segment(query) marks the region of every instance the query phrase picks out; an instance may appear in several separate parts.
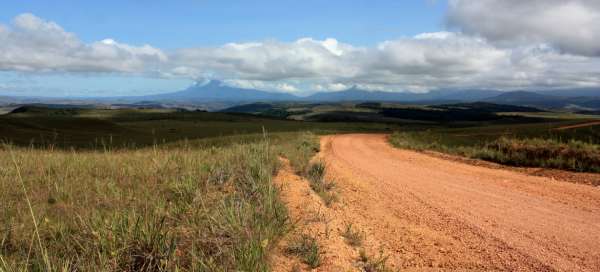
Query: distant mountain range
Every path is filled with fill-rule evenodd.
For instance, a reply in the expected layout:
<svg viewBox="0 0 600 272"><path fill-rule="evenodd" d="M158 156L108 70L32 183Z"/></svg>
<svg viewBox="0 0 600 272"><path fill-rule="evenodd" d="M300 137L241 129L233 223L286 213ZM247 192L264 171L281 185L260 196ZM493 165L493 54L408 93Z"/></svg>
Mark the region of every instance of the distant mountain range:
<svg viewBox="0 0 600 272"><path fill-rule="evenodd" d="M484 99L484 101L500 104L526 106L551 109L583 110L591 110L600 109L600 93L595 96L576 96L572 97L564 96L564 92L561 96L555 95L551 95L544 93L540 93L524 91L515 91L513 92L503 93L497 96ZM595 93L589 93L591 95L596 95Z"/></svg>
<svg viewBox="0 0 600 272"><path fill-rule="evenodd" d="M219 81L213 80L204 85L200 84L196 84L184 90L176 92L135 98L136 97L129 97L128 99L141 99L148 101L170 101L191 102L222 101L243 102L266 101L289 101L296 100L299 98L291 94L283 93L269 92L251 89L246 89L228 86Z"/></svg>
<svg viewBox="0 0 600 272"><path fill-rule="evenodd" d="M371 91L363 90L356 87L341 91L329 92L319 92L306 97L301 97L286 93L271 92L227 86L222 82L213 80L205 84L196 84L184 90L170 93L156 95L128 97L56 99L54 98L45 99L40 97L32 98L19 98L1 97L0 102L17 104L32 103L55 103L62 100L62 104L68 104L75 101L79 104L88 103L114 104L151 105L164 105L168 107L197 105L207 109L216 110L232 106L256 102L377 102L399 102L419 104L441 104L479 101L500 104L534 107L548 109L583 110L600 110L600 89L583 89L540 91L516 91L506 92L495 90L442 90L423 93Z"/></svg>

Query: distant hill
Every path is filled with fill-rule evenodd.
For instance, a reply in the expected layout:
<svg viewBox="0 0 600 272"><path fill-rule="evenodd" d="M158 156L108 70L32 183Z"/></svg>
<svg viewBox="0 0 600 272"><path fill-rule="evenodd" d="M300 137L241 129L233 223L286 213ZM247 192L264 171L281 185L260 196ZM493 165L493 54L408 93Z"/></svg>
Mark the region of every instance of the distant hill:
<svg viewBox="0 0 600 272"><path fill-rule="evenodd" d="M418 102L435 104L467 101L469 102L476 101L496 96L503 93L501 91L491 90L437 90L425 93L403 92L395 92L373 91L363 90L355 87L346 90L333 92L320 92L304 98L304 100L319 102L356 101L365 102L373 101L382 102Z"/></svg>
<svg viewBox="0 0 600 272"><path fill-rule="evenodd" d="M535 92L523 91L515 91L513 92L509 92L490 98L483 100L486 102L511 105L528 106L540 108L551 109L589 110L600 109L600 97L565 97L543 94Z"/></svg>
<svg viewBox="0 0 600 272"><path fill-rule="evenodd" d="M432 106L432 108L442 109L447 110L470 110L491 113L514 112L545 112L542 110L537 108L531 107L498 104L482 102L475 102L471 103L462 103L443 105Z"/></svg>
<svg viewBox="0 0 600 272"><path fill-rule="evenodd" d="M344 101L405 101L411 98L410 94L378 91L372 91L362 90L355 87L349 89L341 91L327 92L320 92L304 98L304 100L319 102Z"/></svg>
<svg viewBox="0 0 600 272"><path fill-rule="evenodd" d="M564 97L594 97L599 98L600 96L600 88L582 88L578 89L564 89L556 90L544 91L540 91L537 93L548 95Z"/></svg>
<svg viewBox="0 0 600 272"><path fill-rule="evenodd" d="M472 102L484 100L493 97L503 94L503 91L493 90L482 90L473 89L469 90L448 90L433 92L431 93L437 94L433 98L440 100L455 100L468 102Z"/></svg>
<svg viewBox="0 0 600 272"><path fill-rule="evenodd" d="M279 93L233 87L227 86L222 81L213 80L206 84L196 84L184 90L176 92L164 94L139 97L138 99L149 101L164 101L193 102L222 101L241 102L268 101L280 101L297 100L298 98L293 95L285 93Z"/></svg>
<svg viewBox="0 0 600 272"><path fill-rule="evenodd" d="M392 102L425 105L435 105L461 103L482 102L549 109L559 109L573 111L600 110L600 89L587 88L583 89L568 89L544 91L513 91L509 92L485 89L468 89L464 90L452 89L435 90L425 93L404 92L399 90L393 92L383 91L372 91L361 89L355 86L342 91L318 92L306 97L299 97L291 94L228 86L220 81L214 80L204 84L195 84L184 90L156 95L117 97L75 97L67 98L45 97L0 97L0 105L9 106L37 103L43 104L78 105L87 104L102 107L125 108L129 107L144 108L174 108L201 109L213 111L240 105L259 102L313 102L317 103L340 102Z"/></svg>

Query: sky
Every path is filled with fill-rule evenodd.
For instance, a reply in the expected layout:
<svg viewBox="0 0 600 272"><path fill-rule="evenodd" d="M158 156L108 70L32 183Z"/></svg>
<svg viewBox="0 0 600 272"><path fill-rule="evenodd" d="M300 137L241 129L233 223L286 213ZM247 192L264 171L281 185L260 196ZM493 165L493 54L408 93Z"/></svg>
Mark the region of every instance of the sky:
<svg viewBox="0 0 600 272"><path fill-rule="evenodd" d="M338 91L354 86L369 90L422 92L449 89L497 89L501 90L544 89L568 89L600 86L600 2L596 0L475 0L339 1L335 0L223 1L194 0L184 1L132 0L80 1L4 0L0 9L0 95L89 97L151 94L181 90L197 82L213 79L235 86L298 94L317 91Z"/></svg>

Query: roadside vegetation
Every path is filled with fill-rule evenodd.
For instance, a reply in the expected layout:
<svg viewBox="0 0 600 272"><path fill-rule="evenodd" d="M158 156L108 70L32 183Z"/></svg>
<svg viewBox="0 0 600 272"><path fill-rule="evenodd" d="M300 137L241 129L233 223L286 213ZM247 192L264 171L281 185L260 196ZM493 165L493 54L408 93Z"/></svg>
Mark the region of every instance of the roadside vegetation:
<svg viewBox="0 0 600 272"><path fill-rule="evenodd" d="M390 141L395 147L417 150L431 150L495 162L507 165L516 166L551 168L582 172L591 172L600 173L600 146L594 140L584 141L576 138L586 138L581 135L569 135L564 132L560 132L526 136L515 133L504 135L500 133L494 138L489 135L484 135L483 139L475 139L469 142L463 139L457 140L455 138L469 138L467 137L455 137L451 134L432 131L422 131L420 132L396 132L390 137Z"/></svg>
<svg viewBox="0 0 600 272"><path fill-rule="evenodd" d="M375 256L368 255L364 249L359 250L359 257L357 265L362 271L369 272L388 272L392 270L387 267L388 256L383 253L384 252L379 252L379 255L373 255Z"/></svg>
<svg viewBox="0 0 600 272"><path fill-rule="evenodd" d="M286 253L300 258L303 263L307 265L312 269L316 268L320 266L322 261L321 256L322 253L319 245L317 239L307 234L301 234L293 239L286 247Z"/></svg>
<svg viewBox="0 0 600 272"><path fill-rule="evenodd" d="M277 190L270 181L279 166L278 155L289 154L292 162L297 165L307 164L306 159L314 153L314 135L307 133L287 133L283 135L229 138L229 144L208 147L204 142L188 142L137 149L104 149L87 151L29 148L3 145L0 150L0 270L5 271L194 271L268 271L266 259L272 246L290 227L285 206L280 202ZM310 145L312 151L296 152Z"/></svg>
<svg viewBox="0 0 600 272"><path fill-rule="evenodd" d="M344 230L341 234L345 239L346 243L351 246L356 247L361 246L363 242L365 234L362 232L356 229L352 224L353 223L347 223Z"/></svg>
<svg viewBox="0 0 600 272"><path fill-rule="evenodd" d="M322 162L318 161L310 164L308 169L305 173L305 177L309 180L311 189L322 199L325 205L329 206L337 200L337 196L333 190L335 186L335 183L326 179L325 175L325 171L326 165Z"/></svg>

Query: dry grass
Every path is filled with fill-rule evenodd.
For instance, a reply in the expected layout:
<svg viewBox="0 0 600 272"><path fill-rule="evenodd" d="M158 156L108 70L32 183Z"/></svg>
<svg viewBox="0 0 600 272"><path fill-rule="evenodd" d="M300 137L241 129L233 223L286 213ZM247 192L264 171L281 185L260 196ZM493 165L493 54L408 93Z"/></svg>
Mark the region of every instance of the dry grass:
<svg viewBox="0 0 600 272"><path fill-rule="evenodd" d="M305 176L309 180L311 188L318 194L326 205L329 206L337 200L337 197L333 191L335 183L325 179L325 164L322 162L315 162L310 164L306 173L305 172Z"/></svg>
<svg viewBox="0 0 600 272"><path fill-rule="evenodd" d="M321 258L321 250L316 238L306 234L302 234L291 241L288 245L286 249L286 253L292 255L299 257L303 263L307 264L312 269L316 268L320 266L322 261Z"/></svg>
<svg viewBox="0 0 600 272"><path fill-rule="evenodd" d="M362 245L364 238L364 233L354 227L351 223L347 223L345 228L343 232L341 233L342 237L344 237L347 244L354 247L357 247Z"/></svg>
<svg viewBox="0 0 600 272"><path fill-rule="evenodd" d="M0 258L0 271L217 271L268 271L266 257L272 245L289 228L286 207L279 201L277 189L271 184L271 178L278 168L277 154L289 154L293 157L303 157L296 154L298 142L308 141L305 134L295 134L282 145L273 146L266 137L258 143L234 144L220 148L185 145L147 148L134 150L68 151L16 147L5 145L0 149Z"/></svg>
<svg viewBox="0 0 600 272"><path fill-rule="evenodd" d="M359 250L359 259L357 265L360 270L366 272L386 272L391 271L387 266L388 255L387 257L382 251L376 256L372 256L368 255L364 249Z"/></svg>
<svg viewBox="0 0 600 272"><path fill-rule="evenodd" d="M431 136L423 137L423 134L406 132L407 133L394 133L390 138L390 142L397 147L418 150L431 150L495 162L508 165L517 166L551 168L582 172L591 172L600 173L600 145L588 143L573 139L566 141L550 138L516 138L500 137L483 144L471 145L460 145L445 143L442 136L438 141L431 141Z"/></svg>

